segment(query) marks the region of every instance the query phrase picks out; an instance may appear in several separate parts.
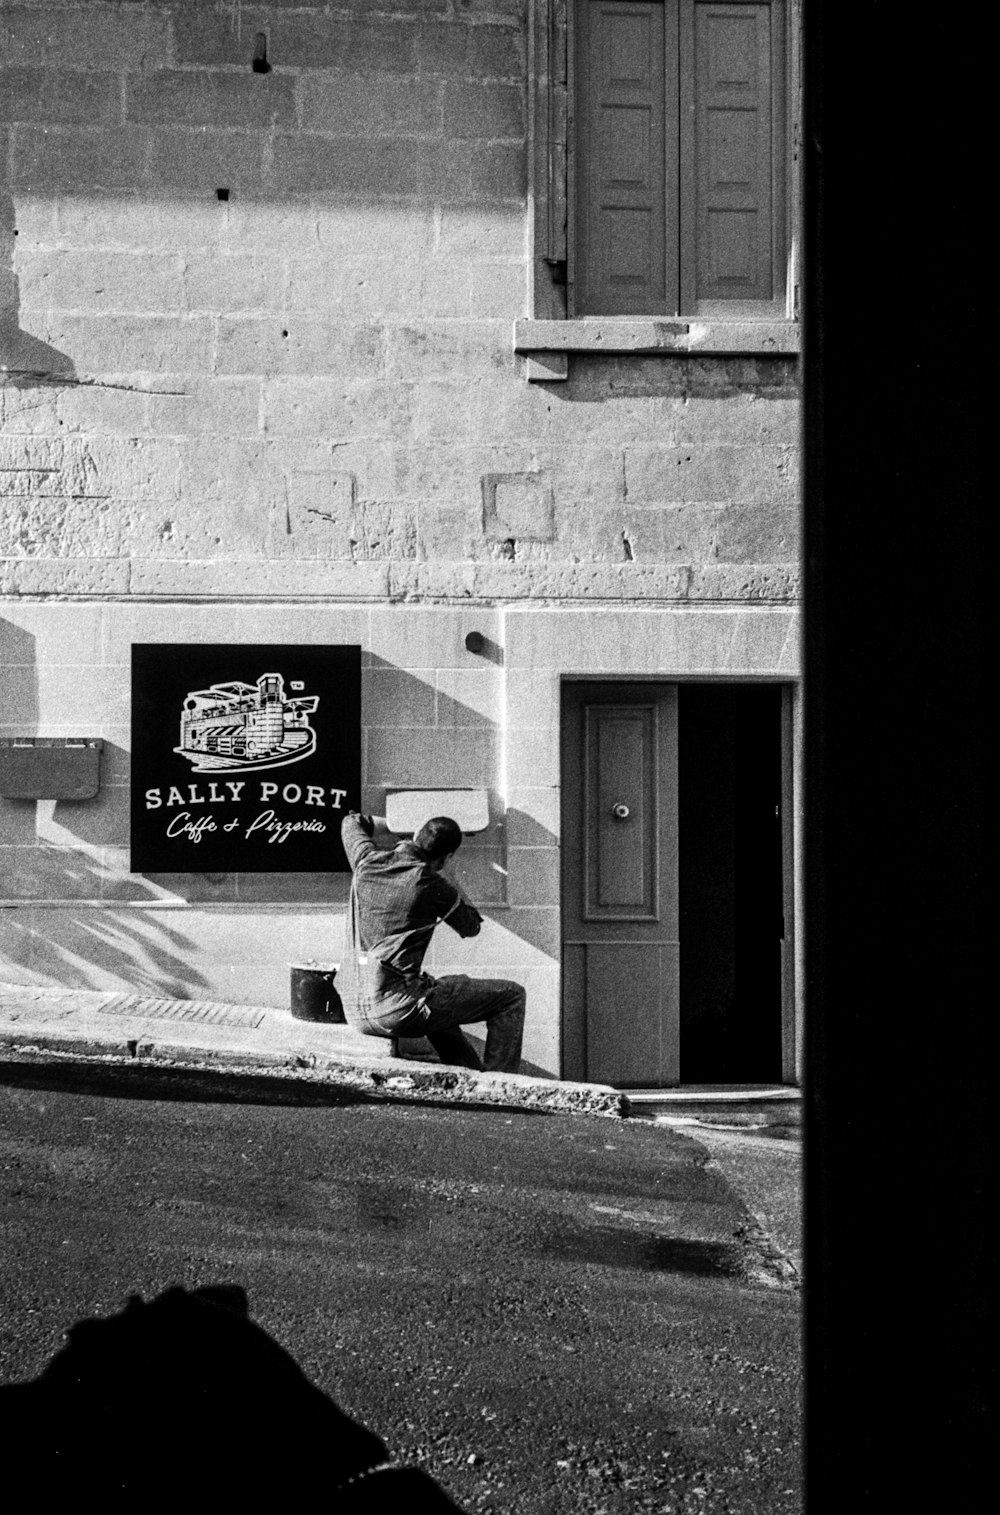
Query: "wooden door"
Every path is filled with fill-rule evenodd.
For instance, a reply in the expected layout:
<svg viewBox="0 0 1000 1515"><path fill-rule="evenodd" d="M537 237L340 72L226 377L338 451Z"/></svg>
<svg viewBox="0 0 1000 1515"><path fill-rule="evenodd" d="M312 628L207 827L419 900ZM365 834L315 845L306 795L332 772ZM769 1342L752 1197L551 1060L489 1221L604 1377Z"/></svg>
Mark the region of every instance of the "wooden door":
<svg viewBox="0 0 1000 1515"><path fill-rule="evenodd" d="M562 769L564 1076L624 1086L665 1086L679 1081L679 998L677 770L677 688L669 685L600 685L579 683L564 685Z"/></svg>

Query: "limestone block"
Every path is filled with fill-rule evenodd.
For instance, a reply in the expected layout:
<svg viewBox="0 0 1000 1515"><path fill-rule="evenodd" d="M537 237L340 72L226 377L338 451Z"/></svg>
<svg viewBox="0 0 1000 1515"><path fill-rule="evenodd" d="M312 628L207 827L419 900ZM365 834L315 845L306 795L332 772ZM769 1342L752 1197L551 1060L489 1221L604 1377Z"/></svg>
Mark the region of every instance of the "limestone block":
<svg viewBox="0 0 1000 1515"><path fill-rule="evenodd" d="M626 489L621 447L559 444L549 441L532 450L538 467L549 472L552 478L556 503L561 511L565 506L575 508L579 502L592 501L608 507L624 500Z"/></svg>
<svg viewBox="0 0 1000 1515"><path fill-rule="evenodd" d="M765 390L764 395L740 393L726 399L689 399L678 405L672 442L676 445L723 443L730 445L798 445L802 403L797 399L771 395Z"/></svg>
<svg viewBox="0 0 1000 1515"><path fill-rule="evenodd" d="M405 324L387 328L387 364L390 375L402 380L453 379L459 372L469 380L496 370L508 372L510 363L508 323L500 321L444 321L434 320L415 325Z"/></svg>
<svg viewBox="0 0 1000 1515"><path fill-rule="evenodd" d="M123 253L104 250L99 253L62 250L46 253L36 253L24 264L20 277L22 307L87 312L107 311L159 313L179 309L181 302L181 260L177 254Z"/></svg>
<svg viewBox="0 0 1000 1515"><path fill-rule="evenodd" d="M527 300L527 271L523 262L476 266L470 272L469 310L476 317L514 319L521 314Z"/></svg>
<svg viewBox="0 0 1000 1515"><path fill-rule="evenodd" d="M37 807L37 832L39 843L46 845L70 847L81 843L89 847L127 847L129 838L128 796L126 790L111 791L104 787L103 770L101 792L91 801L76 803L65 801L39 801Z"/></svg>
<svg viewBox="0 0 1000 1515"><path fill-rule="evenodd" d="M478 631L496 645L502 640L501 619L496 610L488 607L477 609L385 606L373 608L370 613L370 650L373 659L380 658L396 666L411 669L443 669L476 670L482 667L481 656L468 651L464 644L469 632Z"/></svg>
<svg viewBox="0 0 1000 1515"><path fill-rule="evenodd" d="M432 205L417 203L383 205L370 201L356 202L316 202L311 210L308 226L297 226L295 235L282 238L284 252L289 255L293 249L296 256L310 256L309 248L312 244L333 258L357 258L360 249L377 249L379 257L392 261L421 260L434 251L436 238L435 214ZM244 235L253 236L262 214L258 211L248 222Z"/></svg>
<svg viewBox="0 0 1000 1515"><path fill-rule="evenodd" d="M420 556L438 564L450 562L463 562L476 555L482 536L481 512L462 505L434 504L420 507L418 521L418 539Z"/></svg>
<svg viewBox="0 0 1000 1515"><path fill-rule="evenodd" d="M462 10L474 21L481 19L487 21L494 21L499 17L509 18L523 21L528 13L528 0L463 0Z"/></svg>
<svg viewBox="0 0 1000 1515"><path fill-rule="evenodd" d="M463 891L470 901L481 910L497 905L503 906L506 902L506 877L499 859L478 855L464 843L456 868L456 876Z"/></svg>
<svg viewBox="0 0 1000 1515"><path fill-rule="evenodd" d="M0 614L0 667L28 666L32 668L43 662L52 663L65 662L70 655L74 662L93 663L101 661L103 607L94 605L22 601L5 605ZM34 710L33 702L26 706L19 701L18 715Z"/></svg>
<svg viewBox="0 0 1000 1515"><path fill-rule="evenodd" d="M120 83L113 73L82 72L51 67L3 67L3 89L0 93L0 123L35 122L58 124L81 123L89 126L106 124L119 119L121 104Z"/></svg>
<svg viewBox="0 0 1000 1515"><path fill-rule="evenodd" d="M0 594L63 594L94 595L121 594L129 591L130 565L126 559L64 558L53 560L27 558L23 559L0 559Z"/></svg>
<svg viewBox="0 0 1000 1515"><path fill-rule="evenodd" d="M571 562L590 560L618 562L630 560L631 543L624 528L622 507L616 503L609 504L575 501L560 508L558 514L558 545L550 555L552 560L567 560Z"/></svg>
<svg viewBox="0 0 1000 1515"><path fill-rule="evenodd" d="M35 65L118 73L134 70L152 70L164 67L169 59L169 17L158 8L130 7L127 26L116 8L103 9L86 6L64 9L56 26L46 8L21 5L4 7L4 62L17 65Z"/></svg>
<svg viewBox="0 0 1000 1515"><path fill-rule="evenodd" d="M561 883L560 872L560 852L557 847L507 847L507 897L511 907L559 907Z"/></svg>
<svg viewBox="0 0 1000 1515"><path fill-rule="evenodd" d="M14 800L0 796L0 847L27 847L34 846L36 839L36 802L31 800Z"/></svg>
<svg viewBox="0 0 1000 1515"><path fill-rule="evenodd" d="M508 848L521 847L537 848L557 846L560 834L560 790L555 786L519 785L509 788L505 822ZM508 741L512 743L516 739L509 736Z"/></svg>
<svg viewBox="0 0 1000 1515"><path fill-rule="evenodd" d="M75 492L100 498L115 496L139 503L156 502L176 498L180 493L181 446L174 438L88 436L79 443L74 463L83 479L84 487Z"/></svg>
<svg viewBox="0 0 1000 1515"><path fill-rule="evenodd" d="M286 641L293 642L365 642L367 638L368 610L313 606L237 604L208 604L185 607L184 640L189 643ZM174 641L177 629L177 610L164 604L111 604L101 608L100 660L109 664L129 664L131 642ZM243 574L260 571L260 564L241 564Z"/></svg>
<svg viewBox="0 0 1000 1515"><path fill-rule="evenodd" d="M522 29L508 25L487 24L471 27L469 35L468 72L472 78L521 80L524 76L525 64L525 38Z"/></svg>
<svg viewBox="0 0 1000 1515"><path fill-rule="evenodd" d="M90 735L101 734L92 729L96 723L126 726L129 720L130 698L129 672L127 668L96 665L44 664L35 671L39 727L44 729L50 721L87 729Z"/></svg>
<svg viewBox="0 0 1000 1515"><path fill-rule="evenodd" d="M526 115L523 88L518 85L454 82L446 85L444 96L444 129L447 136L460 139L480 139L490 141L524 138Z"/></svg>
<svg viewBox="0 0 1000 1515"><path fill-rule="evenodd" d="M279 319L229 318L219 319L216 352L216 371L225 374L348 374L360 379L379 377L384 369L384 331L377 325L350 325L337 321L287 317L284 325Z"/></svg>
<svg viewBox="0 0 1000 1515"><path fill-rule="evenodd" d="M449 200L502 207L505 202L512 202L523 208L527 190L527 154L524 142L491 141L486 152L481 141L456 140L450 143L446 162L447 178L439 187L443 196Z"/></svg>
<svg viewBox="0 0 1000 1515"><path fill-rule="evenodd" d="M134 75L126 81L125 120L151 124L199 127L290 128L296 125L294 79L273 72L263 77L249 71L234 73L206 69L180 70L162 68L153 72Z"/></svg>
<svg viewBox="0 0 1000 1515"><path fill-rule="evenodd" d="M559 692L558 681L548 669L539 670L519 667L508 667L505 671L506 695L506 725L510 733L533 728L550 728L559 723Z"/></svg>
<svg viewBox="0 0 1000 1515"><path fill-rule="evenodd" d="M559 726L522 728L507 735L507 780L512 789L529 786L556 786L560 784L559 751Z"/></svg>
<svg viewBox="0 0 1000 1515"><path fill-rule="evenodd" d="M405 563L396 561L389 565L389 585L392 598L401 601L468 601L474 594L474 565L460 562L435 564L422 562Z"/></svg>
<svg viewBox="0 0 1000 1515"><path fill-rule="evenodd" d="M483 507L483 530L488 539L510 538L550 542L554 536L554 514L551 479L540 472L503 474L489 473L482 477L481 484Z"/></svg>
<svg viewBox="0 0 1000 1515"><path fill-rule="evenodd" d="M434 685L428 677L420 677L399 669L369 667L364 670L362 684L362 725L367 728L403 726L407 728L436 726L436 697Z"/></svg>
<svg viewBox="0 0 1000 1515"><path fill-rule="evenodd" d="M743 563L788 563L798 559L800 536L800 511L792 506L738 504L720 510L715 529L715 556L720 562Z"/></svg>
<svg viewBox="0 0 1000 1515"><path fill-rule="evenodd" d="M284 66L308 69L337 68L349 73L368 76L404 74L412 72L415 65L415 26L403 23L349 16L341 19L332 27L326 14L286 13L270 17L271 52Z"/></svg>
<svg viewBox="0 0 1000 1515"><path fill-rule="evenodd" d="M416 63L420 75L442 75L450 77L463 77L468 70L469 28L464 24L457 25L452 21L443 23L431 20L422 22L416 33Z"/></svg>
<svg viewBox="0 0 1000 1515"><path fill-rule="evenodd" d="M503 709L503 674L498 667L491 665L485 668L445 668L436 670L434 677L436 692L436 725L452 727L487 726L500 725Z"/></svg>
<svg viewBox="0 0 1000 1515"><path fill-rule="evenodd" d="M113 377L166 372L208 373L212 371L215 330L212 319L199 317L134 315L79 315L55 313L45 323L45 340L69 356L75 366L77 374L89 380L99 376L107 382Z"/></svg>
<svg viewBox="0 0 1000 1515"><path fill-rule="evenodd" d="M23 386L3 383L0 387L0 431L5 437L18 433L35 433L43 435L55 433L59 430L58 409L61 391L53 386Z"/></svg>
<svg viewBox="0 0 1000 1515"><path fill-rule="evenodd" d="M312 316L342 317L346 320L370 320L371 312L355 303L345 306L344 291L347 274L346 259L327 254L317 247L300 250L293 247L285 250L287 255L260 265L262 274L271 281L274 299L274 308L289 316L308 314ZM349 387L351 376L346 374L342 376L343 387Z"/></svg>
<svg viewBox="0 0 1000 1515"><path fill-rule="evenodd" d="M388 565L374 562L365 563L335 560L310 560L262 561L250 560L188 562L142 559L132 562L128 582L132 594L163 597L190 596L211 598L223 595L239 599L251 594L263 597L315 597L322 600L362 601L385 598L389 591Z"/></svg>
<svg viewBox="0 0 1000 1515"><path fill-rule="evenodd" d="M524 260L524 234L523 217L511 209L486 209L474 203L442 206L436 250L437 256L450 264L468 264L480 262L518 262Z"/></svg>
<svg viewBox="0 0 1000 1515"><path fill-rule="evenodd" d="M150 422L150 379L144 375L121 375L112 382L70 383L56 391L54 396L58 414L56 426L61 434L96 433L106 437L139 437L161 429Z"/></svg>
<svg viewBox="0 0 1000 1515"><path fill-rule="evenodd" d="M417 385L403 385L403 390L410 395L410 429L416 441L446 443L453 446L481 442L483 438L475 434L471 418L476 395L460 377L453 380L433 380ZM395 433L405 439L406 431ZM498 433L494 425L493 438ZM477 518L476 529L478 534L479 523Z"/></svg>
<svg viewBox="0 0 1000 1515"><path fill-rule="evenodd" d="M524 459L524 453L501 448L489 449L485 448L443 447L439 445L411 445L395 447L391 459L390 492L397 497L427 501L471 502L476 493L477 473L493 459L510 463L513 468Z"/></svg>
<svg viewBox="0 0 1000 1515"><path fill-rule="evenodd" d="M790 608L748 610L737 605L714 608L685 608L683 615L664 613L660 609L572 607L511 609L505 615L507 667L557 672L569 664L581 675L619 673L624 669L649 674L733 675L794 673L798 617ZM515 777L509 772L509 785L560 781ZM729 568L712 572L733 573Z"/></svg>
<svg viewBox="0 0 1000 1515"><path fill-rule="evenodd" d="M313 474L299 473L287 478L284 494L272 502L268 538L268 555L299 558L352 558L354 539L352 525L355 508L355 480L353 474L334 474L331 470Z"/></svg>
<svg viewBox="0 0 1000 1515"><path fill-rule="evenodd" d="M625 475L629 502L640 504L695 502L762 501L793 503L798 492L794 449L770 446L739 447L717 446L692 446L687 448L629 447L625 455Z"/></svg>
<svg viewBox="0 0 1000 1515"><path fill-rule="evenodd" d="M368 133L374 136L416 136L439 135L442 129L441 87L438 81L366 75L351 77L307 73L302 78L299 91L301 125L305 130L354 137Z"/></svg>
<svg viewBox="0 0 1000 1515"><path fill-rule="evenodd" d="M522 967L540 967L560 960L561 950L559 911L555 908L527 906L500 909L486 921L478 937L462 939L438 931L432 945L433 963L428 969L433 973L453 971L474 973L481 976L516 977Z"/></svg>
<svg viewBox="0 0 1000 1515"><path fill-rule="evenodd" d="M346 376L318 376L310 378L291 377L264 381L262 406L264 429L268 435L332 440L339 444L346 440L358 441L364 444L357 454L359 466L371 455L372 437L393 436L404 442L414 429L414 409L420 399L413 386L377 379L356 379ZM363 482L368 492L373 492L367 468Z"/></svg>
<svg viewBox="0 0 1000 1515"><path fill-rule="evenodd" d="M496 782L499 754L498 739L494 731L469 728L397 728L391 729L376 728L368 731L366 743L365 783L403 788L454 787L489 787Z"/></svg>
<svg viewBox="0 0 1000 1515"><path fill-rule="evenodd" d="M579 599L625 603L631 600L673 600L686 598L691 569L687 566L647 565L636 563L592 563L495 561L475 564L473 577L474 593L485 598L547 600Z"/></svg>
<svg viewBox="0 0 1000 1515"><path fill-rule="evenodd" d="M321 902L333 906L342 906L347 903L350 885L350 875L341 873L311 872L282 874L242 873L235 875L236 897L240 902L311 903Z"/></svg>
<svg viewBox="0 0 1000 1515"><path fill-rule="evenodd" d="M18 128L11 149L11 185L35 193L49 190L78 192L85 189L139 189L147 182L147 167L153 144L149 129L137 126L108 126L81 132L71 126L23 125ZM58 35L61 28L52 28L53 34Z"/></svg>
<svg viewBox="0 0 1000 1515"><path fill-rule="evenodd" d="M394 561L414 558L417 553L417 529L416 514L413 509L397 502L390 504L362 500L357 503L351 521L351 552L354 559L390 559Z"/></svg>
<svg viewBox="0 0 1000 1515"><path fill-rule="evenodd" d="M168 503L157 509L145 508L137 512L126 543L134 561L146 556L160 559L235 560L243 561L262 556L265 550L265 519L256 499L214 501L208 506L189 496L179 503Z"/></svg>
<svg viewBox="0 0 1000 1515"><path fill-rule="evenodd" d="M21 496L0 513L0 554L9 558L64 558L83 557L90 553L103 557L124 556L124 513L119 502L54 495L41 497Z"/></svg>
<svg viewBox="0 0 1000 1515"><path fill-rule="evenodd" d="M333 140L325 135L300 133L275 138L265 161L265 185L272 194L311 193L319 197L353 195L375 200L415 194L432 195L446 163L443 140L363 136L360 122L357 135Z"/></svg>
<svg viewBox="0 0 1000 1515"><path fill-rule="evenodd" d="M58 241L64 245L81 249L109 248L146 250L183 255L216 247L236 209L202 195L172 196L168 198L132 197L106 192L90 193L84 198L70 195L58 201Z"/></svg>
<svg viewBox="0 0 1000 1515"><path fill-rule="evenodd" d="M209 196L218 187L259 192L264 172L265 148L269 139L265 130L252 132L211 128L175 129L161 126L131 129L149 132L151 136L148 173L150 182L162 192L166 190L200 191Z"/></svg>
<svg viewBox="0 0 1000 1515"><path fill-rule="evenodd" d="M224 312L228 315L251 314L276 314L288 308L285 284L280 271L256 256L214 252L210 255L195 255L185 260L183 270L183 297L185 309L196 312Z"/></svg>
<svg viewBox="0 0 1000 1515"><path fill-rule="evenodd" d="M721 509L713 505L676 505L632 508L630 504L623 513L623 541L627 543L632 560L645 564L689 564L710 560L715 554Z"/></svg>
<svg viewBox="0 0 1000 1515"><path fill-rule="evenodd" d="M748 564L737 565L699 565L693 569L689 593L692 600L711 600L796 602L801 596L801 570L798 564Z"/></svg>
<svg viewBox="0 0 1000 1515"><path fill-rule="evenodd" d="M257 378L180 374L158 376L141 396L134 397L143 401L145 421L141 429L154 434L175 436L208 435L215 437L254 437L259 428L262 382ZM64 416L67 408L65 403L59 413ZM101 425L100 430L114 429Z"/></svg>
<svg viewBox="0 0 1000 1515"><path fill-rule="evenodd" d="M75 900L99 897L100 888L100 865L84 847L20 846L2 845L0 849L0 875L4 898L18 900Z"/></svg>

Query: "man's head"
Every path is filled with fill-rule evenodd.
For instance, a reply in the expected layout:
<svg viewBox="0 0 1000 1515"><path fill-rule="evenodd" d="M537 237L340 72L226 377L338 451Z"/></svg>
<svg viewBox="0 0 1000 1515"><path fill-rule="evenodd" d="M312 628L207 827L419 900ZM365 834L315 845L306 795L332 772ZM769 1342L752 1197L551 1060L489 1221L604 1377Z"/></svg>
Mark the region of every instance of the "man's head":
<svg viewBox="0 0 1000 1515"><path fill-rule="evenodd" d="M414 845L427 857L429 861L440 869L458 849L462 840L462 832L456 821L449 817L440 816L429 819L414 835Z"/></svg>

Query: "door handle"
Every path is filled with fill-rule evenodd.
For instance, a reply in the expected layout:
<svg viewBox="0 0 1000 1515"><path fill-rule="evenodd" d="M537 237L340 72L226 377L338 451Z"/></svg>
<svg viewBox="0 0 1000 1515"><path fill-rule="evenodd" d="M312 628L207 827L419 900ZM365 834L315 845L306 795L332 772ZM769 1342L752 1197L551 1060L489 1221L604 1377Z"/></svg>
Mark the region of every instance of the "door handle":
<svg viewBox="0 0 1000 1515"><path fill-rule="evenodd" d="M628 805L623 803L615 803L611 809L611 813L614 818L621 821L627 819L630 814L630 809Z"/></svg>

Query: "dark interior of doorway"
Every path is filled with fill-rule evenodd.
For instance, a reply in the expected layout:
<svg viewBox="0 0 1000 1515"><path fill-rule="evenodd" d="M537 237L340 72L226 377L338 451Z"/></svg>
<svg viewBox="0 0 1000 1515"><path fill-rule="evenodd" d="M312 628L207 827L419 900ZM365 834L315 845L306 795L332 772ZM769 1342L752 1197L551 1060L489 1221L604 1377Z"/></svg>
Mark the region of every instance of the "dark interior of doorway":
<svg viewBox="0 0 1000 1515"><path fill-rule="evenodd" d="M781 938L782 934L781 759L781 686L692 684L679 686L679 764L680 1076L682 1083L779 1083L781 1079Z"/></svg>

